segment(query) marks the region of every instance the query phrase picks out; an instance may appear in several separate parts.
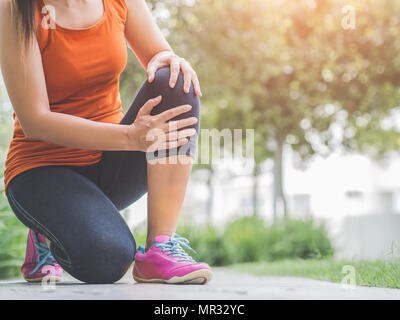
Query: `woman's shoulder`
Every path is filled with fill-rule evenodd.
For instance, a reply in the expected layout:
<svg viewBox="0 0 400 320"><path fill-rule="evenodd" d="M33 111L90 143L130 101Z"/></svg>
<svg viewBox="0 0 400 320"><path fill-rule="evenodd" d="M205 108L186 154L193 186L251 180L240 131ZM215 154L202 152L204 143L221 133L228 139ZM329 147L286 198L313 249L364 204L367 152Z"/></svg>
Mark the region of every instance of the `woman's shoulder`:
<svg viewBox="0 0 400 320"><path fill-rule="evenodd" d="M108 1L109 5L111 5L118 15L122 20L125 24L126 20L128 11L126 1L124 0L106 0L104 1Z"/></svg>
<svg viewBox="0 0 400 320"><path fill-rule="evenodd" d="M12 5L12 0L4 0L0 1L0 14L2 18L5 17L11 17Z"/></svg>
<svg viewBox="0 0 400 320"><path fill-rule="evenodd" d="M16 23L16 9L13 4L13 0L0 0L0 38L1 42L6 41L12 37L17 37L17 28L15 27ZM0 47L6 48L8 46L3 46L0 42Z"/></svg>
<svg viewBox="0 0 400 320"><path fill-rule="evenodd" d="M0 9L5 8L11 9L9 8L11 8L12 0L4 0L0 1Z"/></svg>

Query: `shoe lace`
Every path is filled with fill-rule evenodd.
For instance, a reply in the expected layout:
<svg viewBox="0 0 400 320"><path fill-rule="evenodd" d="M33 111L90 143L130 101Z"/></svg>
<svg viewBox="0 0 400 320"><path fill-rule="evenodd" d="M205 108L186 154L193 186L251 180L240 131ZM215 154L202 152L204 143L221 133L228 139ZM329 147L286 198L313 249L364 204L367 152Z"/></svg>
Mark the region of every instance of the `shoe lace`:
<svg viewBox="0 0 400 320"><path fill-rule="evenodd" d="M195 262L195 260L189 255L186 252L182 247L183 247L195 253L197 253L196 251L192 249L189 245L189 240L183 237L182 237L175 233L170 239L169 241L166 241L162 243L155 243L155 247L160 247L163 253L164 252L168 252L166 253L168 256L171 255L174 257L179 257L178 261L186 261Z"/></svg>
<svg viewBox="0 0 400 320"><path fill-rule="evenodd" d="M45 243L40 242L37 234L34 230L33 233L35 240L35 249L37 257L36 262L37 260L37 264L30 274L34 274L41 266L46 265L50 265L54 266L56 261L54 257L52 255L48 247Z"/></svg>

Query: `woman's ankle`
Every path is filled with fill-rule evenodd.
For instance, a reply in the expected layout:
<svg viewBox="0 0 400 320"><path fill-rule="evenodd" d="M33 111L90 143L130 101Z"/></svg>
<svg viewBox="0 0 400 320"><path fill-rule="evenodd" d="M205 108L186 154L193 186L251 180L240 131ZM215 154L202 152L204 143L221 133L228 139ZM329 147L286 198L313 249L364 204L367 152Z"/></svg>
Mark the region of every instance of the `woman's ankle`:
<svg viewBox="0 0 400 320"><path fill-rule="evenodd" d="M146 251L151 248L151 247L154 243L156 237L161 235L165 235L170 237L176 232L172 231L163 231L159 230L161 231L149 233L147 236L145 249Z"/></svg>

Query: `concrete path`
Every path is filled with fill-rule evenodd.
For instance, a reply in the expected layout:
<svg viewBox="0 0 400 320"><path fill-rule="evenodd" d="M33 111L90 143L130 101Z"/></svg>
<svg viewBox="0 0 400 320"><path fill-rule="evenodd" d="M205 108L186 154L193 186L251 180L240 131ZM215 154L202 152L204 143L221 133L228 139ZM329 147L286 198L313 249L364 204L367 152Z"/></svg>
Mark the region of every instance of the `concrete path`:
<svg viewBox="0 0 400 320"><path fill-rule="evenodd" d="M173 285L151 284L138 284L132 279L130 271L121 281L113 285L87 285L77 281L66 274L63 282L56 285L54 289L45 290L41 284L31 284L19 279L0 281L0 299L118 299L151 300L155 299L164 300L206 299L215 300L220 299L227 300L236 299L240 300L253 299L269 300L278 299L390 299L400 299L400 289L388 289L361 287L346 290L339 284L295 277L259 277L222 268L214 268L214 278L208 285Z"/></svg>

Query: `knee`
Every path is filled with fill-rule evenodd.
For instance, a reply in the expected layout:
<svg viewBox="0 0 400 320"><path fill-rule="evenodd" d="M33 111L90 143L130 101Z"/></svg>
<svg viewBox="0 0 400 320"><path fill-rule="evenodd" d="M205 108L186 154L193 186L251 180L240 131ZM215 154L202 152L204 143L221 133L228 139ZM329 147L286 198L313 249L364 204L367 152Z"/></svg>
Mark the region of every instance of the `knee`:
<svg viewBox="0 0 400 320"><path fill-rule="evenodd" d="M111 284L121 279L129 268L133 262L136 251L135 244L124 242L119 242L111 245L107 243L105 246L99 245L100 250L98 249L92 251L84 262L76 270L77 274L73 275L80 280L86 283L97 284Z"/></svg>
<svg viewBox="0 0 400 320"><path fill-rule="evenodd" d="M116 282L122 278L129 268L133 262L135 253L135 249L129 251L123 248L119 248L117 252L113 253L113 258L106 260L102 257L89 268L90 276L86 278L86 283L106 284L110 284Z"/></svg>
<svg viewBox="0 0 400 320"><path fill-rule="evenodd" d="M200 104L199 97L194 93L193 82L191 85L189 93L185 93L183 89L184 83L184 77L182 71L180 71L177 81L173 89L169 86L170 78L170 67L164 67L157 70L154 81L150 85L154 91L154 95L162 95L162 101L160 107L162 108L156 108L153 110L157 113L162 111L159 110L163 109L163 110L185 104L188 104L192 106L192 110L185 116L193 116L200 117Z"/></svg>
<svg viewBox="0 0 400 320"><path fill-rule="evenodd" d="M176 94L181 95L179 94L184 94L183 90L184 78L182 71L179 71L179 73L176 84L175 84L174 88L170 88L170 78L171 74L169 65L161 68L156 71L154 80L153 80L152 84L158 89L163 91L167 90L172 92L176 92Z"/></svg>
<svg viewBox="0 0 400 320"><path fill-rule="evenodd" d="M196 117L199 121L196 123L184 128L194 128L196 131L196 135L190 137L189 142L186 146L177 148L180 152L185 152L185 154L195 158L197 147L197 139L200 127L200 102L199 97L195 94L192 82L189 93L185 93L183 89L184 81L183 73L180 71L176 85L172 89L169 84L170 78L170 67L164 67L157 70L154 81L150 84L152 98L160 95L162 96L162 100L160 104L152 110L151 114L153 115L158 114L175 107L187 104L192 106L191 110L175 117L171 120L178 120L187 118ZM156 155L151 154L147 155L149 160L155 157L159 157L163 158L172 154L176 151L167 150Z"/></svg>

